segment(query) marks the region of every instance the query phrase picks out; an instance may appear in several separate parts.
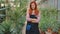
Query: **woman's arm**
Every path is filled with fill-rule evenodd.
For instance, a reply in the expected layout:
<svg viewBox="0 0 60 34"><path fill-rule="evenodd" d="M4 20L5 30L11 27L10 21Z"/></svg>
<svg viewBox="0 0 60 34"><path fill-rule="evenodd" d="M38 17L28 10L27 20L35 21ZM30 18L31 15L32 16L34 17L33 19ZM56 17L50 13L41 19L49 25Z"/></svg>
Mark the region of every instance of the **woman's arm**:
<svg viewBox="0 0 60 34"><path fill-rule="evenodd" d="M38 13L37 18L35 22L39 22L41 17L41 13L39 11L39 15Z"/></svg>
<svg viewBox="0 0 60 34"><path fill-rule="evenodd" d="M39 14L35 17L37 17L37 19L33 19L31 20L34 24L36 22L37 24L40 20L41 16L40 13L41 15L40 11Z"/></svg>
<svg viewBox="0 0 60 34"><path fill-rule="evenodd" d="M31 18L29 16L29 9L28 7L26 14L26 19L27 21L31 21Z"/></svg>

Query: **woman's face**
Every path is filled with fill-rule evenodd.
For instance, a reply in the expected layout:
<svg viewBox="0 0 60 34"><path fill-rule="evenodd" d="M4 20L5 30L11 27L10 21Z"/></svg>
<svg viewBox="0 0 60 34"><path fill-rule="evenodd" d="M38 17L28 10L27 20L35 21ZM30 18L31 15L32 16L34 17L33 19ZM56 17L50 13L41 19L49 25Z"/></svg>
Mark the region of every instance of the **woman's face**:
<svg viewBox="0 0 60 34"><path fill-rule="evenodd" d="M33 3L32 2L31 7L34 11L35 7L35 4Z"/></svg>

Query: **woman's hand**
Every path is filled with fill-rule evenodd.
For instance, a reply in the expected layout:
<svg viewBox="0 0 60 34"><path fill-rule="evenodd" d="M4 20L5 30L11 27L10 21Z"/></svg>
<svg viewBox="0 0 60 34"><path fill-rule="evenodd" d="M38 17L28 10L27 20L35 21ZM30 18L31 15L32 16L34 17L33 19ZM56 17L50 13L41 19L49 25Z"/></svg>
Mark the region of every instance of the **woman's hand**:
<svg viewBox="0 0 60 34"><path fill-rule="evenodd" d="M37 20L35 19L31 19L32 22L35 22Z"/></svg>

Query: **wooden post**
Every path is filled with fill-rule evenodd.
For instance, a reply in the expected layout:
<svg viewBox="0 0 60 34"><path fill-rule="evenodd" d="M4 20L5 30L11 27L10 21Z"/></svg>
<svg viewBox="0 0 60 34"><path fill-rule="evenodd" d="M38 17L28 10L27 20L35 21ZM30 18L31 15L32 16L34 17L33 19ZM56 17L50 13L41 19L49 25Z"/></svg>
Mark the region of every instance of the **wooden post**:
<svg viewBox="0 0 60 34"><path fill-rule="evenodd" d="M26 34L26 29L27 21L25 21L24 27L22 29L22 34Z"/></svg>
<svg viewBox="0 0 60 34"><path fill-rule="evenodd" d="M6 22L8 18L9 19L8 15L7 17L8 11L7 9L6 9ZM6 7L7 8L7 7L9 3L8 0L5 1Z"/></svg>

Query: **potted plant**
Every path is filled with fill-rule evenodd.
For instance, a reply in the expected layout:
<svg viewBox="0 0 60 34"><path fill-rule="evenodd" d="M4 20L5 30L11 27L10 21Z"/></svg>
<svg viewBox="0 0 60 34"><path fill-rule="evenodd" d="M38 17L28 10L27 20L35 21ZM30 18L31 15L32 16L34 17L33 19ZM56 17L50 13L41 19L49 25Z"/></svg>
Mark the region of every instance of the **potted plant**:
<svg viewBox="0 0 60 34"><path fill-rule="evenodd" d="M41 18L39 27L45 32L47 29L48 28L52 28L52 31L56 31L56 28L58 31L58 23L56 23L57 10L58 9L52 8L41 8Z"/></svg>

